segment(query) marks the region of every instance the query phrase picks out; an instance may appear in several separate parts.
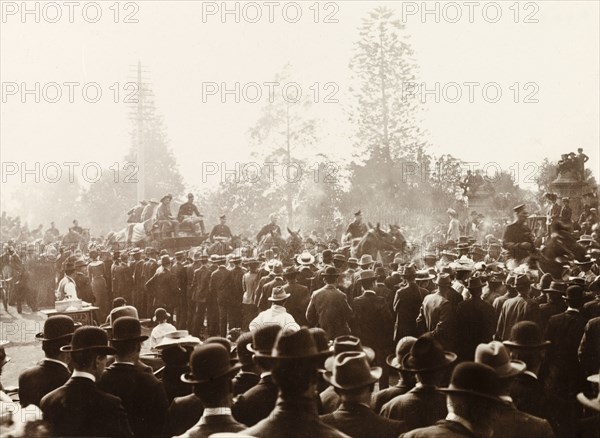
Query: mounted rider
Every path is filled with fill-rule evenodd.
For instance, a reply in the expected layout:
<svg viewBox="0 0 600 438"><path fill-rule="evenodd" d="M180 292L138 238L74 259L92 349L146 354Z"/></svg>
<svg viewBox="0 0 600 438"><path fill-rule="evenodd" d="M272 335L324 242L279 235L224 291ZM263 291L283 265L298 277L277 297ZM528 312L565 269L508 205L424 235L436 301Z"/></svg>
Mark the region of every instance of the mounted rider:
<svg viewBox="0 0 600 438"><path fill-rule="evenodd" d="M281 237L281 229L277 223L278 217L274 212L269 215L270 222L262 227L258 234L256 238L259 244L266 235L271 234L275 237L276 236Z"/></svg>
<svg viewBox="0 0 600 438"><path fill-rule="evenodd" d="M199 211L197 207L194 203L194 196L191 192L187 196L188 201L182 204L179 209L177 218L181 225L191 225L197 234L198 233L205 234L205 229L203 219L203 215Z"/></svg>
<svg viewBox="0 0 600 438"><path fill-rule="evenodd" d="M512 259L513 259L519 264L534 251L533 235L527 223L528 214L523 203L513 208L516 218L515 222L512 223L506 227L503 238L503 248L509 251Z"/></svg>
<svg viewBox="0 0 600 438"><path fill-rule="evenodd" d="M344 238L344 242L350 242L355 239L360 239L366 234L368 230L367 225L362 222L362 214L361 210L354 213L354 221L349 224L346 231Z"/></svg>
<svg viewBox="0 0 600 438"><path fill-rule="evenodd" d="M213 242L216 240L214 239L221 240L225 239L230 242L233 236L230 229L226 224L226 215L221 215L219 218L219 224L215 225L212 230L209 236L210 241Z"/></svg>

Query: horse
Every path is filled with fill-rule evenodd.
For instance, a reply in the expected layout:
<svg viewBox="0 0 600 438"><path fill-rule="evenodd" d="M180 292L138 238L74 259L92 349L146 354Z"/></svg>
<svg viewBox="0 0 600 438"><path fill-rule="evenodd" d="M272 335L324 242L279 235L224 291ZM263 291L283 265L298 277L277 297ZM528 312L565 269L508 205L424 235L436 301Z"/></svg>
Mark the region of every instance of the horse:
<svg viewBox="0 0 600 438"><path fill-rule="evenodd" d="M351 250L351 253L354 257L359 258L366 254L370 254L375 259L380 255L382 260L385 263L390 257L390 252L395 253L395 248L392 243L392 238L389 233L381 229L379 222L374 226L369 223L369 228L366 234L356 243Z"/></svg>
<svg viewBox="0 0 600 438"><path fill-rule="evenodd" d="M559 280L564 278L569 271L563 267L570 261L576 260L581 261L585 260L586 248L579 244L573 236L567 232L557 232L552 234L546 243L534 257L533 263L537 265L538 269L543 273L550 273L554 279Z"/></svg>
<svg viewBox="0 0 600 438"><path fill-rule="evenodd" d="M120 248L124 248L130 246L144 246L145 241L150 234L156 221L152 218L140 223L131 223L121 230L116 232L109 232L104 240L107 247L111 247L116 244Z"/></svg>
<svg viewBox="0 0 600 438"><path fill-rule="evenodd" d="M230 241L225 240L217 238L215 242L208 246L207 251L207 255L227 255L233 252L237 249L241 248L242 244L242 240L240 235L233 235Z"/></svg>

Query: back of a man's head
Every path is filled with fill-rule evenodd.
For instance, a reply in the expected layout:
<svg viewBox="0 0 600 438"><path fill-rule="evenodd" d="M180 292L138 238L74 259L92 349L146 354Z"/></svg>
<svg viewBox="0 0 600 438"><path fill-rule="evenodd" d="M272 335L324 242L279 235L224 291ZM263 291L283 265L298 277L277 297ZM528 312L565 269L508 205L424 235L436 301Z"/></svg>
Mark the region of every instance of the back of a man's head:
<svg viewBox="0 0 600 438"><path fill-rule="evenodd" d="M306 394L312 385L316 385L318 374L317 370L314 366L303 361L288 361L281 363L275 365L272 370L273 379L278 387L282 397L298 397Z"/></svg>

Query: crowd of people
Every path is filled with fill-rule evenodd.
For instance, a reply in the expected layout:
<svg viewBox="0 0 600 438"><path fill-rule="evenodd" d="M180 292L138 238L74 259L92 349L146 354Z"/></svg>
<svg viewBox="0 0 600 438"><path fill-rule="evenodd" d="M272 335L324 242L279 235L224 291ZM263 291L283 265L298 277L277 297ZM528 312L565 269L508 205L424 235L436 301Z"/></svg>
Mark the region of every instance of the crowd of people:
<svg viewBox="0 0 600 438"><path fill-rule="evenodd" d="M39 335L45 359L19 376L20 408L33 410L19 431L26 436L204 437L222 431L250 436L457 437L598 437L600 433L600 400L597 395L600 364L600 243L597 217L590 207L579 218L567 217L553 207L556 198L549 195L548 231L541 245L569 248L551 261L560 267L559 274L543 273L535 262L540 243L528 227L525 205L514 207L515 221L506 227L501 238L467 236L452 211L444 245L432 245L416 258L397 257L385 265L370 253L355 258L330 247L316 253L302 250L290 261L279 260L271 249L254 257L207 255L203 250L177 251L173 257L152 247L116 251L104 259L98 249L68 256L60 263L64 273L57 286L56 299L79 299L98 306L95 316L98 326L78 326L66 315L49 317ZM344 231L348 241L368 231L358 211L355 220ZM270 233L276 224L271 222L259 234ZM141 353L149 347L156 353L152 357ZM4 397L4 413L11 402Z"/></svg>

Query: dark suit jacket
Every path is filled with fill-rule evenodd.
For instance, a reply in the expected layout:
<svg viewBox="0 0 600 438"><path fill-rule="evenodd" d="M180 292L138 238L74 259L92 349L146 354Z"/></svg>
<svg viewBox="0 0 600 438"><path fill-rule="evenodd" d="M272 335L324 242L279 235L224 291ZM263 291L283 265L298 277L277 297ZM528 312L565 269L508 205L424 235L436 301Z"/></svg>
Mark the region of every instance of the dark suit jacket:
<svg viewBox="0 0 600 438"><path fill-rule="evenodd" d="M191 297L194 302L202 303L206 303L209 293L209 284L211 276L211 271L207 265L202 265L194 271L192 286L192 293Z"/></svg>
<svg viewBox="0 0 600 438"><path fill-rule="evenodd" d="M381 412L382 407L388 402L394 398L398 396L406 393L412 389L412 386L406 385L401 381L395 386L391 387L381 390L374 394L372 398L372 407L375 412Z"/></svg>
<svg viewBox="0 0 600 438"><path fill-rule="evenodd" d="M474 360L474 355L476 347L481 343L488 343L492 340L496 327L496 317L493 306L477 297L458 303L456 318L457 322L457 331L458 341L456 350L461 359L470 361Z"/></svg>
<svg viewBox="0 0 600 438"><path fill-rule="evenodd" d="M547 324L550 318L555 315L559 314L563 312L567 309L565 302L561 298L560 301L553 301L542 304L540 304L540 312L541 322L540 327L543 333L545 332Z"/></svg>
<svg viewBox="0 0 600 438"><path fill-rule="evenodd" d="M375 413L369 408L363 405L343 402L339 408L334 412L320 417L322 422L331 426L338 430L355 438L368 438L372 437L385 438L396 438L401 433L407 430L402 422L388 419L380 416Z"/></svg>
<svg viewBox="0 0 600 438"><path fill-rule="evenodd" d="M589 320L584 329L584 333L579 346L578 353L579 360L587 375L595 374L600 367L600 316Z"/></svg>
<svg viewBox="0 0 600 438"><path fill-rule="evenodd" d="M202 417L198 423L177 438L207 438L213 434L221 432L229 432L233 433L242 431L246 429L245 426L235 421L235 419L230 415L217 415L213 416Z"/></svg>
<svg viewBox="0 0 600 438"><path fill-rule="evenodd" d="M401 435L400 438L479 438L479 436L472 433L461 424L457 422L445 420L440 420L435 425L424 428L417 429Z"/></svg>
<svg viewBox="0 0 600 438"><path fill-rule="evenodd" d="M133 436L125 410L119 398L99 390L94 382L84 377L75 377L70 379L62 386L51 392L42 398L40 405L45 420L51 423L55 436L72 436L125 437L129 438Z"/></svg>
<svg viewBox="0 0 600 438"><path fill-rule="evenodd" d="M499 316L496 333L496 340L502 341L510 339L511 330L514 325L518 322L526 320L541 324L541 318L539 305L531 299L526 299L519 295L515 297L506 300L503 305Z"/></svg>
<svg viewBox="0 0 600 438"><path fill-rule="evenodd" d="M393 308L395 316L395 322L394 341L397 341L406 336L417 336L417 319L422 304L422 300L419 288L416 283L408 284L401 288L396 292L393 304Z"/></svg>
<svg viewBox="0 0 600 438"><path fill-rule="evenodd" d="M373 289L377 295L385 299L389 309L393 314L393 305L395 296L395 292L391 289L386 286L385 283L378 283L376 282Z"/></svg>
<svg viewBox="0 0 600 438"><path fill-rule="evenodd" d="M156 305L172 308L177 305L177 301L179 296L179 282L177 276L173 273L171 269L164 269L159 272L156 272L146 283L146 287L153 297L154 297Z"/></svg>
<svg viewBox="0 0 600 438"><path fill-rule="evenodd" d="M600 297L597 296L595 299L584 304L583 310L583 314L590 319L595 318L600 316Z"/></svg>
<svg viewBox="0 0 600 438"><path fill-rule="evenodd" d="M502 438L550 438L554 437L553 431L548 421L525 413L518 410L512 405L503 405L499 410L497 418L493 425L494 431L501 431Z"/></svg>
<svg viewBox="0 0 600 438"><path fill-rule="evenodd" d="M236 305L241 306L242 302L243 294L242 278L245 272L241 266L236 266L229 271L230 277L227 292L228 297L227 301L232 305Z"/></svg>
<svg viewBox="0 0 600 438"><path fill-rule="evenodd" d="M270 374L261 378L258 384L239 396L232 408L232 414L236 420L248 426L254 425L264 418L267 418L275 406L278 394L278 389L272 379Z"/></svg>
<svg viewBox="0 0 600 438"><path fill-rule="evenodd" d="M382 407L380 414L384 417L405 422L406 430L408 430L434 425L435 422L445 418L447 414L446 400L446 396L434 387L430 386L420 386L414 388L410 391L391 400Z"/></svg>
<svg viewBox="0 0 600 438"><path fill-rule="evenodd" d="M21 406L25 407L32 403L39 407L41 399L47 394L55 389L64 385L71 376L71 372L61 365L55 362L43 360L41 362L25 371L19 377L19 397Z"/></svg>
<svg viewBox="0 0 600 438"><path fill-rule="evenodd" d="M308 323L312 326L317 326L325 330L331 340L339 336L351 334L349 324L352 318L352 310L347 301L346 295L333 285L326 285L326 286L314 292L313 293L307 309L306 316Z"/></svg>
<svg viewBox="0 0 600 438"><path fill-rule="evenodd" d="M325 414L333 413L335 411L340 407L341 403L341 398L335 390L333 386L329 386L322 391L319 395L321 406L322 413Z"/></svg>
<svg viewBox="0 0 600 438"><path fill-rule="evenodd" d="M362 295L353 299L352 306L354 313L353 327L354 327L353 333L361 339L362 344L373 348L377 350L390 350L392 346L392 333L393 323L392 316L385 298L378 296L372 291L365 291ZM383 358L378 359L383 361Z"/></svg>
<svg viewBox="0 0 600 438"><path fill-rule="evenodd" d="M429 332L447 349L452 350L456 339L456 308L443 296L438 291L425 297L419 314L417 320L417 328L420 333Z"/></svg>
<svg viewBox="0 0 600 438"><path fill-rule="evenodd" d="M244 393L258 384L260 380L260 376L252 372L247 372L240 370L240 372L234 377L232 381L233 385L233 395L236 396Z"/></svg>
<svg viewBox="0 0 600 438"><path fill-rule="evenodd" d="M260 312L268 309L272 303L267 299L271 297L272 292L275 287L281 287L286 284L284 280L279 277L275 277L274 279L264 284L262 288L257 291L256 303Z"/></svg>
<svg viewBox="0 0 600 438"><path fill-rule="evenodd" d="M285 306L288 313L293 316L294 320L301 326L307 326L308 324L306 317L306 312L310 299L310 292L308 288L298 283L290 283L292 284L287 284L283 287L286 293L291 295L289 299L285 302Z"/></svg>
<svg viewBox="0 0 600 438"><path fill-rule="evenodd" d="M230 287L230 273L225 266L220 266L210 275L209 288L210 302L215 299L219 305L226 306L229 304L229 296L228 292Z"/></svg>
<svg viewBox="0 0 600 438"><path fill-rule="evenodd" d="M113 363L102 375L98 383L100 389L121 399L135 436L140 438L149 437L159 437L163 428L163 424L168 405L167 398L163 385L153 374L145 372L133 365L121 363Z"/></svg>
<svg viewBox="0 0 600 438"><path fill-rule="evenodd" d="M550 391L565 399L575 398L576 394L584 389L586 375L577 358L578 349L588 320L579 312L568 310L563 313L550 318L546 330L545 338L551 342L546 355L544 366L545 385Z"/></svg>
<svg viewBox="0 0 600 438"><path fill-rule="evenodd" d="M199 420L203 414L204 408L202 401L194 394L190 394L183 397L176 397L168 408L165 421L163 436L170 437L182 434L195 425Z"/></svg>
<svg viewBox="0 0 600 438"><path fill-rule="evenodd" d="M276 406L272 413L268 417L243 432L245 434L262 438L279 438L283 437L290 438L300 438L309 437L330 438L347 437L347 435L322 422L318 417L316 404L314 399L308 399L303 397L299 397L292 400L288 400L278 399Z"/></svg>

